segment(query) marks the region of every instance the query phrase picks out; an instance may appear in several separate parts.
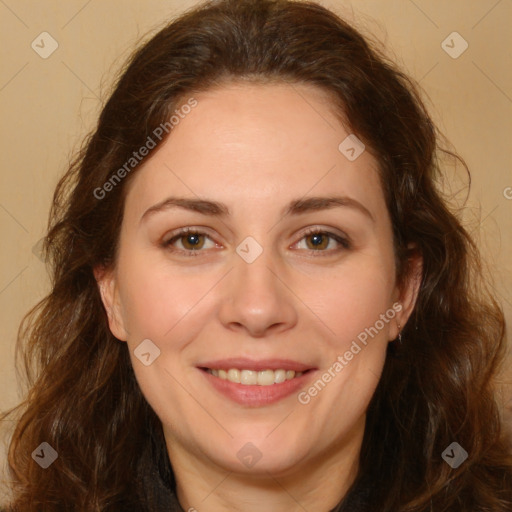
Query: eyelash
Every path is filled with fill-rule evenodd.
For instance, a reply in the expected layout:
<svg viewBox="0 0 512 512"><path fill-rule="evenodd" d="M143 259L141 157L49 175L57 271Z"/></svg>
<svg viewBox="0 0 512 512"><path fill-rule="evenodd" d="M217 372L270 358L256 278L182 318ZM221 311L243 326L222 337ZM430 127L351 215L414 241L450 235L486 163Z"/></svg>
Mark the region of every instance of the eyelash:
<svg viewBox="0 0 512 512"><path fill-rule="evenodd" d="M316 228L309 228L302 236L299 242L308 236L315 234L325 235L339 243L343 247L332 250L306 250L309 254L315 257L325 255L321 253L336 253L342 250L348 250L352 248L352 245L348 238L343 237L334 233ZM187 257L195 257L200 256L200 253L204 250L184 250L172 248L172 245L175 241L183 237L188 234L204 235L211 239L211 237L205 232L189 227L181 229L169 239L161 243L162 248L170 250L173 252L178 252Z"/></svg>

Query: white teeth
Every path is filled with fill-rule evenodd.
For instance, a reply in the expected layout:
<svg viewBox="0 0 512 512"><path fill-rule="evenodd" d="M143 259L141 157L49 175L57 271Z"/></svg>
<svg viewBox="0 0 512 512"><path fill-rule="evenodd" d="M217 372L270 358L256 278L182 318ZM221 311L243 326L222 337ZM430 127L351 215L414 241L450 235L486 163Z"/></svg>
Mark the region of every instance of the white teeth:
<svg viewBox="0 0 512 512"><path fill-rule="evenodd" d="M227 380L229 380L232 382L236 383L240 383L241 381L241 374L240 370L236 369L229 369L227 375Z"/></svg>
<svg viewBox="0 0 512 512"><path fill-rule="evenodd" d="M275 377L274 375L274 371L272 370L264 370L266 371L262 371L258 372L257 377L257 384L262 386L266 386L274 384Z"/></svg>
<svg viewBox="0 0 512 512"><path fill-rule="evenodd" d="M292 370L283 370L285 369L256 371L248 370L241 370L232 368L227 371L222 369L208 369L207 372L221 379L245 385L258 385L265 386L282 383L286 380L290 380L296 377L300 377L304 372L296 372Z"/></svg>
<svg viewBox="0 0 512 512"><path fill-rule="evenodd" d="M277 383L281 383L285 381L286 379L286 371L281 369L279 370L275 370L274 373L274 382Z"/></svg>
<svg viewBox="0 0 512 512"><path fill-rule="evenodd" d="M240 383L246 385L253 385L257 384L258 376L258 372L249 370L242 370L241 373L241 379Z"/></svg>

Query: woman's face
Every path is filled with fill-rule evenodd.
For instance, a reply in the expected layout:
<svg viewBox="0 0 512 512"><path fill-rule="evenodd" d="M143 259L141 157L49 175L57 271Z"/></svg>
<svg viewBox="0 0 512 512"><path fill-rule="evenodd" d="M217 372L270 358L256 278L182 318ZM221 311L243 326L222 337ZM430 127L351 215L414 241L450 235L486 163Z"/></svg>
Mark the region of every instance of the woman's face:
<svg viewBox="0 0 512 512"><path fill-rule="evenodd" d="M361 146L346 137L350 134L330 110L328 96L310 85L229 85L196 95L197 104L173 129L170 136L134 175L126 199L117 264L113 271L99 279L114 336L127 341L136 378L147 401L162 421L170 457L189 457L200 463L235 472L286 474L306 468L317 460L335 460L358 451L362 439L366 409L380 377L388 342L398 335L397 323L404 324L408 305L397 289L390 219L378 177L376 160ZM189 228L191 233L178 236L182 228ZM304 374L292 378L291 369Z"/></svg>

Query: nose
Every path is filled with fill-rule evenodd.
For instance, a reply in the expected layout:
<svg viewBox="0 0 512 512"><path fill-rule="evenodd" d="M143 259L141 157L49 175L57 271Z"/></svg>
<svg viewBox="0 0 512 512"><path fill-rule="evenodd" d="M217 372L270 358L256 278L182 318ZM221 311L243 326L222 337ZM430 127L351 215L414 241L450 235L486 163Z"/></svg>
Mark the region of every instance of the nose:
<svg viewBox="0 0 512 512"><path fill-rule="evenodd" d="M252 337L263 337L285 331L294 327L298 321L297 304L297 298L287 281L284 267L278 264L270 251L263 250L262 254L252 263L248 263L235 255L235 268L230 272L225 281L219 316L222 323L228 329L243 332Z"/></svg>

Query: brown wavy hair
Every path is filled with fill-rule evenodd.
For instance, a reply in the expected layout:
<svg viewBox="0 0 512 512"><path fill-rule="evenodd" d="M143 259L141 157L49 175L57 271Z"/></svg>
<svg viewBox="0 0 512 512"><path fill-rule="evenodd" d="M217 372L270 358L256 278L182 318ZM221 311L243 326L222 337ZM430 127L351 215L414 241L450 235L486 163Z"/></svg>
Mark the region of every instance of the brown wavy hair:
<svg viewBox="0 0 512 512"><path fill-rule="evenodd" d="M97 126L56 188L44 248L51 274L51 292L25 316L18 332L17 353L21 351L29 389L25 401L3 415L18 413L8 455L14 511L66 510L119 511L124 498L132 492L138 458L147 444L154 441L165 458L160 422L144 398L135 379L126 344L120 342L111 334L93 271L97 266L114 266L127 188L136 168L100 201L93 193L114 174L185 99L198 92L235 80L263 83L312 84L332 94L334 107L380 163L380 177L393 227L398 280L402 283L410 271L411 246L423 257L423 273L416 307L402 333L403 345L390 344L383 374L369 407L356 484L371 481L369 510L385 512L512 511L512 468L509 445L503 432L493 385L505 352L505 326L503 314L484 275L476 246L441 192L441 155L452 155L468 169L462 158L439 145L443 137L431 121L416 84L400 71L377 47L337 15L314 3L282 0L224 0L205 3L167 25L133 54L103 108ZM42 470L31 458L32 451L45 440L60 454L49 470ZM441 457L442 452L455 440L468 452L470 458L454 470Z"/></svg>

